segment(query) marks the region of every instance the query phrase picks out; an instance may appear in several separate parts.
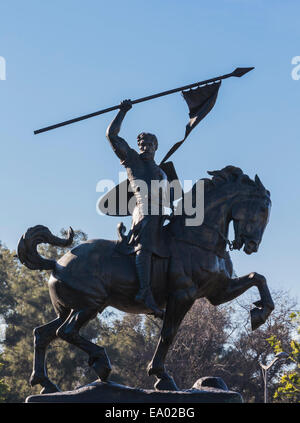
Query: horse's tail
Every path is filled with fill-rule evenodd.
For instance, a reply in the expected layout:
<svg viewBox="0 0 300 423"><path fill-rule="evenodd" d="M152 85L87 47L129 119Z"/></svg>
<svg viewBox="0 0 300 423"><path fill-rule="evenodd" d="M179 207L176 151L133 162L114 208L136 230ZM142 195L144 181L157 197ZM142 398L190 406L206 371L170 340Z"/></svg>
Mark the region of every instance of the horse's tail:
<svg viewBox="0 0 300 423"><path fill-rule="evenodd" d="M20 238L17 249L17 255L22 264L32 270L52 270L55 268L56 262L55 260L51 260L41 257L37 251L37 246L42 243L46 243L54 246L65 247L69 246L72 244L74 236L74 230L70 227L68 231L68 236L64 239L54 236L46 226L38 225L28 229L24 235Z"/></svg>

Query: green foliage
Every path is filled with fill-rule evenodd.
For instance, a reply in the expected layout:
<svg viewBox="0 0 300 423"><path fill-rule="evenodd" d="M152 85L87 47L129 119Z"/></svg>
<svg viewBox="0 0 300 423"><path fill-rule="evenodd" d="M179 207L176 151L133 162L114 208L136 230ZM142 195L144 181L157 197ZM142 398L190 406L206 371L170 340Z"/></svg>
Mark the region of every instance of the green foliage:
<svg viewBox="0 0 300 423"><path fill-rule="evenodd" d="M287 371L281 376L280 380L280 384L276 391L274 395L274 400L281 400L285 402L296 402L300 403L300 344L298 340L292 339L289 346L289 350L285 349L285 352L289 351L289 359L292 366L292 370ZM273 335L267 339L270 344L276 353L282 352L283 350L281 341L274 335ZM300 335L300 312L290 314L291 321L296 325L296 331L297 335Z"/></svg>
<svg viewBox="0 0 300 423"><path fill-rule="evenodd" d="M7 398L8 392L8 387L6 383L5 383L3 379L0 379L0 403L5 402ZM3 364L0 362L0 372L3 367ZM1 354L0 356L0 360L1 360Z"/></svg>
<svg viewBox="0 0 300 423"><path fill-rule="evenodd" d="M290 313L295 307L296 301L283 291L273 291L272 295L275 305L275 309L270 316L266 323L253 332L249 328L248 314L240 310L248 311L251 307L251 304L257 297L250 292L232 303L233 311L231 322L233 335L228 340L228 344L223 356L219 376L223 377L229 387L241 393L245 402L263 402L264 398L263 395L264 389L262 376L259 362L267 364L273 360L274 356L274 349L266 339L275 334L285 351L292 338L293 326L289 318ZM279 359L268 371L268 385L269 397L271 399L278 386L279 377L284 361Z"/></svg>

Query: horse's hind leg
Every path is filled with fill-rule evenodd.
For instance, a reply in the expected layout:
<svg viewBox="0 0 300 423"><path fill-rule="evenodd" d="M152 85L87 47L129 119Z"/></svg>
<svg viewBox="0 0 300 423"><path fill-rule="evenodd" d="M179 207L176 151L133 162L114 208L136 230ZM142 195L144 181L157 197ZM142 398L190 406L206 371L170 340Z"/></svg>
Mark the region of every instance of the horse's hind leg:
<svg viewBox="0 0 300 423"><path fill-rule="evenodd" d="M40 326L34 329L34 362L33 371L30 380L31 387L40 384L43 388L41 392L42 394L46 393L50 393L59 391L59 388L48 379L46 364L45 362L46 358L46 351L48 346L52 340L56 338L56 332L59 327L64 321L59 317L54 320L42 326Z"/></svg>
<svg viewBox="0 0 300 423"><path fill-rule="evenodd" d="M96 316L99 310L91 309L83 309L81 310L72 310L65 322L60 326L56 332L56 335L67 342L76 346L88 354L89 356L88 364L93 368L97 375L102 381L106 381L111 371L111 365L104 348L97 345L87 340L81 336L79 334L80 329L92 319Z"/></svg>
<svg viewBox="0 0 300 423"><path fill-rule="evenodd" d="M180 292L178 295L174 294L170 296L167 304L165 316L160 338L156 350L152 359L148 366L148 375L155 375L158 380L154 385L157 390L178 390L178 389L173 379L168 374L165 368L165 362L168 351L175 337L181 323L184 317L193 304L194 303L194 299Z"/></svg>

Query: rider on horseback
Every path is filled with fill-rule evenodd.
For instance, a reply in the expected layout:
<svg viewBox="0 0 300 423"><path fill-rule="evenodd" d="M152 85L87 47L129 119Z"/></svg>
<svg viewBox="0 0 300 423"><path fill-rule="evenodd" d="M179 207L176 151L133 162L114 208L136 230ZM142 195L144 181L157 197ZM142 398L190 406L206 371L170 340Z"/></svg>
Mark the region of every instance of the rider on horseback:
<svg viewBox="0 0 300 423"><path fill-rule="evenodd" d="M107 129L106 135L114 151L119 158L122 165L126 168L130 185L135 197L136 204L132 214L132 225L127 240L128 244L132 246L136 254L135 263L140 286L139 291L135 299L153 311L154 315L163 318L163 311L159 309L153 297L150 285L151 283L151 269L152 255L155 254L161 257L169 257L168 249L162 240L161 231L165 217L164 212L164 204L166 204L167 190L167 177L165 173L154 161L154 156L158 146L157 139L155 135L148 133L140 133L137 138L140 152L138 153L128 145L126 141L118 136L122 122L127 112L132 108L132 104L130 100L126 100L120 103L120 110L115 118ZM160 190L153 188L153 181L159 182ZM145 193L142 188L146 183L147 193ZM155 214L153 214L153 206L155 206Z"/></svg>

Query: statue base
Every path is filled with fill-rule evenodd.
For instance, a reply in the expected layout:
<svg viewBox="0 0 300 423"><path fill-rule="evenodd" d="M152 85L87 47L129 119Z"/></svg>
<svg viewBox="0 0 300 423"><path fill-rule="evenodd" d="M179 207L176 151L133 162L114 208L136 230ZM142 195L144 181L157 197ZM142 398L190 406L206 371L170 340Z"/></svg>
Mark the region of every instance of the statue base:
<svg viewBox="0 0 300 423"><path fill-rule="evenodd" d="M229 391L223 380L219 378L207 377L198 380L191 389L175 391L162 391L134 388L122 385L112 382L103 382L97 381L78 388L72 391L59 392L50 394L36 395L30 396L26 399L25 403L122 403L176 403L180 404L189 403L242 403L243 399L239 393L233 391Z"/></svg>

